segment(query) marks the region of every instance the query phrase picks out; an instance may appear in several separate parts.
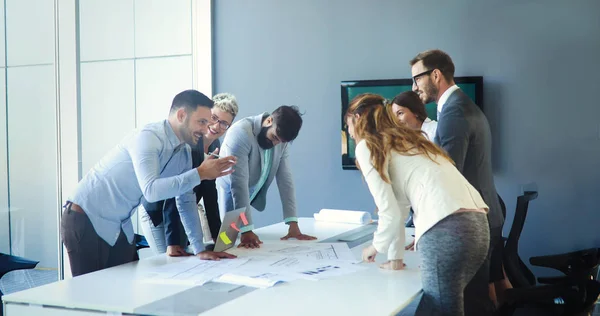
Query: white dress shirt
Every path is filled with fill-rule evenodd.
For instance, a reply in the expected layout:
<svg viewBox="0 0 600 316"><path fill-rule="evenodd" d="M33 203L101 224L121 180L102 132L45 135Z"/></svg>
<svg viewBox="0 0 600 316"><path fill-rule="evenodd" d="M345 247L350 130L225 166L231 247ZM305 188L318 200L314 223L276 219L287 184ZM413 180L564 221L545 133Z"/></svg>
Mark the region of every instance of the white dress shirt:
<svg viewBox="0 0 600 316"><path fill-rule="evenodd" d="M437 103L437 112L440 113L442 112L443 107L447 100L453 92L459 89L460 89L457 85L453 85L444 92L440 98Z"/></svg>
<svg viewBox="0 0 600 316"><path fill-rule="evenodd" d="M435 162L424 155L404 155L394 152L388 159L385 169L391 183L385 183L371 163L370 152L365 141L361 140L356 147L355 153L365 179L378 209L378 226L373 239L373 245L379 253L388 253L388 259L402 259L404 254L405 237L404 224L411 206L414 211L415 235L416 246L421 236L440 221L451 214L461 209L489 209L478 192L462 175L450 161L440 156L434 158Z"/></svg>
<svg viewBox="0 0 600 316"><path fill-rule="evenodd" d="M425 132L427 136L428 139L432 142L433 142L435 137L438 123L437 121L426 118L421 127L421 130Z"/></svg>

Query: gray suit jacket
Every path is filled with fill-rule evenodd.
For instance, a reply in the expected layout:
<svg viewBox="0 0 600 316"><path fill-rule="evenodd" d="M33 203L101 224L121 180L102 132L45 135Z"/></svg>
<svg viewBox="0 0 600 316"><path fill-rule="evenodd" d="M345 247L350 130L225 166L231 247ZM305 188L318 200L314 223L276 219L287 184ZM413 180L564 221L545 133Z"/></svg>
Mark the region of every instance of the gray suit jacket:
<svg viewBox="0 0 600 316"><path fill-rule="evenodd" d="M219 204L222 218L226 212L244 207L253 206L246 211L247 220L252 224L251 213L252 208L263 211L266 205L266 196L268 189L274 178L276 178L283 208L283 218L296 217L296 201L294 185L288 157L287 143L281 143L273 147L272 165L267 179L262 188L252 202L250 199L250 191L260 180L264 155L264 150L258 145L257 136L261 130L263 118L267 117L270 113L264 113L259 115L242 119L231 126L228 130L223 141L220 152L220 156L232 155L237 157L237 163L234 167L234 172L230 175L217 178L217 183L219 195Z"/></svg>
<svg viewBox="0 0 600 316"><path fill-rule="evenodd" d="M503 227L504 219L500 206L494 182L492 168L492 139L489 124L487 119L481 110L462 90L458 89L450 95L438 117L438 126L434 142L444 149L454 161L457 168L465 177L479 192L489 208L488 219L491 228Z"/></svg>

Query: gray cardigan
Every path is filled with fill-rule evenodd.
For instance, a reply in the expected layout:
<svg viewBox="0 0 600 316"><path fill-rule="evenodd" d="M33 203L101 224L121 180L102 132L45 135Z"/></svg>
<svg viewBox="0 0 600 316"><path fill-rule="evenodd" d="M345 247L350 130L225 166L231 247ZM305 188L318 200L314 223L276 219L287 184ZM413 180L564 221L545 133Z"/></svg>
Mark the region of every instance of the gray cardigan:
<svg viewBox="0 0 600 316"><path fill-rule="evenodd" d="M217 179L221 217L227 212L243 207L252 206L246 210L246 217L252 225L251 210L253 208L259 211L264 211L266 204L266 196L268 189L274 178L276 178L283 209L283 219L296 217L296 201L295 192L290 165L288 159L288 143L281 143L273 147L272 165L269 174L262 188L256 196L253 201L249 201L251 189L259 182L264 156L264 150L258 144L257 137L261 130L263 119L267 117L270 113L264 113L259 115L242 119L231 126L226 133L220 151L220 156L234 155L238 159L232 174Z"/></svg>

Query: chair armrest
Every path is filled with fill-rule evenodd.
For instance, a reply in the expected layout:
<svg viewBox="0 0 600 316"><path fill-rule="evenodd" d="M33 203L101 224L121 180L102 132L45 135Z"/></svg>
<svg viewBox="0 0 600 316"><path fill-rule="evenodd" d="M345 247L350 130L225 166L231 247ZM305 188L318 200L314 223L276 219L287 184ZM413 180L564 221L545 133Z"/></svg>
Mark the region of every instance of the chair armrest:
<svg viewBox="0 0 600 316"><path fill-rule="evenodd" d="M569 274L574 271L580 272L591 269L598 265L600 261L600 252L598 248L593 248L584 250L566 253L562 254L533 257L529 258L532 265L551 268L558 270L566 274Z"/></svg>
<svg viewBox="0 0 600 316"><path fill-rule="evenodd" d="M569 278L564 276L559 276L555 277L541 277L537 278L538 283L545 284L556 284L567 283L569 280Z"/></svg>
<svg viewBox="0 0 600 316"><path fill-rule="evenodd" d="M563 296L565 293L565 287L558 285L543 285L545 286L540 286L520 288L514 288L505 290L505 299L508 304L516 305L529 303L544 304L553 304L555 298Z"/></svg>

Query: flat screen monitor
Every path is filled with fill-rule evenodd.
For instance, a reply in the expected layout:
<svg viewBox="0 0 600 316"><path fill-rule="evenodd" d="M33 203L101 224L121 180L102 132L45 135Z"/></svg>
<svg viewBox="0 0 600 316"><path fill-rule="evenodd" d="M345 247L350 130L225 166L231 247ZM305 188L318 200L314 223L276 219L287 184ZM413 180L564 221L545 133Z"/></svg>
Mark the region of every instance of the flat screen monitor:
<svg viewBox="0 0 600 316"><path fill-rule="evenodd" d="M412 90L412 79L387 79L383 80L367 80L341 81L341 87L342 115L341 119L342 163L342 168L346 170L356 170L354 150L355 144L345 129L344 115L351 100L358 95L364 93L373 93L378 94L387 99L391 100L398 94L402 92ZM478 76L472 77L455 77L455 83L483 110L483 77ZM426 110L429 118L433 120L437 120L437 105L434 102L426 104Z"/></svg>

